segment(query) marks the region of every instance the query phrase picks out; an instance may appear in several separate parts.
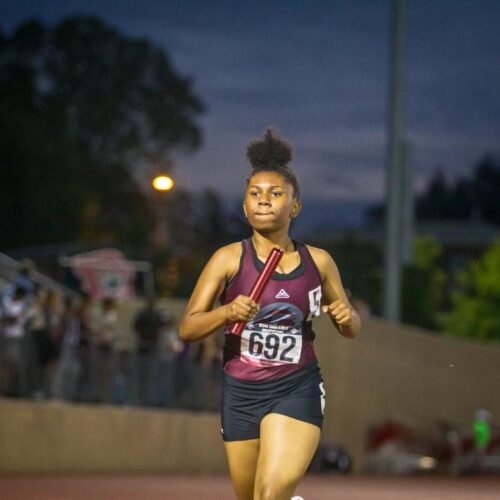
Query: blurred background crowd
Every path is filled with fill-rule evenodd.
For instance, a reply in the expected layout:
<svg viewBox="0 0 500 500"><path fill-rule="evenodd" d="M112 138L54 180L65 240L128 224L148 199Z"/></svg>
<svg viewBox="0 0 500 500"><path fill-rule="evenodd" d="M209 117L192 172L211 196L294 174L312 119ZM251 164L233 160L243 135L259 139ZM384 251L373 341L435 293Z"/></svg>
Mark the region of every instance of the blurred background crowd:
<svg viewBox="0 0 500 500"><path fill-rule="evenodd" d="M216 336L201 343L186 346L178 340L176 320L164 306L152 298L118 306L116 299L109 297L96 300L75 293L61 287L45 287L30 277L31 265L27 260L21 267L14 281L1 289L0 328L0 395L12 397L64 401L210 410L218 410L218 388L221 367L220 350L215 344ZM120 317L121 311L127 316L128 322ZM135 311L126 310L135 306Z"/></svg>

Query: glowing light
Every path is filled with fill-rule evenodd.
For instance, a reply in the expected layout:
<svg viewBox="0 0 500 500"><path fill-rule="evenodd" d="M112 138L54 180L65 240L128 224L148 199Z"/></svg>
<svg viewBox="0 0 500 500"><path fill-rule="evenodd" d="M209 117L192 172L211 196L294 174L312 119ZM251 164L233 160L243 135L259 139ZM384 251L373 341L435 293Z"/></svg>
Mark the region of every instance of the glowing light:
<svg viewBox="0 0 500 500"><path fill-rule="evenodd" d="M430 470L435 468L437 464L436 459L432 457L428 456L423 456L419 458L419 466L423 469Z"/></svg>
<svg viewBox="0 0 500 500"><path fill-rule="evenodd" d="M155 189L159 191L167 191L173 188L174 184L174 181L169 177L165 175L161 175L154 178L152 183L154 188Z"/></svg>

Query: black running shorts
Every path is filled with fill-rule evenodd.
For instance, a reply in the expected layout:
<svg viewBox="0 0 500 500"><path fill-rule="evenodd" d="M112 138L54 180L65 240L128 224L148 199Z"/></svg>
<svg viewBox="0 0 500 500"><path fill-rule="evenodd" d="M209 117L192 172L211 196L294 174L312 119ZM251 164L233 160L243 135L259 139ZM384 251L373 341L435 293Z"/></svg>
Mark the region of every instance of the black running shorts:
<svg viewBox="0 0 500 500"><path fill-rule="evenodd" d="M236 441L260 438L260 422L268 413L276 413L284 415L322 427L325 396L323 382L317 362L315 361L305 367L292 374L276 380L255 382L241 380L224 373L223 380L222 405L221 417L222 423L221 431L224 441Z"/></svg>

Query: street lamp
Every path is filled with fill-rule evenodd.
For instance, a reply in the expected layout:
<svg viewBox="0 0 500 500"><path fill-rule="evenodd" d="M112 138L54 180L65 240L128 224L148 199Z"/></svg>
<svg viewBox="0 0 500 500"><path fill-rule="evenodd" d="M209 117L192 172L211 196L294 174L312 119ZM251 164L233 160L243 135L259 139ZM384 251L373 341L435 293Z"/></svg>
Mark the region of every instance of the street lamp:
<svg viewBox="0 0 500 500"><path fill-rule="evenodd" d="M174 182L172 178L166 175L158 175L153 179L152 184L155 190L160 191L168 191L172 189L174 185Z"/></svg>
<svg viewBox="0 0 500 500"><path fill-rule="evenodd" d="M169 191L174 187L174 182L172 178L164 174L160 174L153 179L152 184L157 193L156 200L156 221L154 233L154 244L158 249L165 248L167 239L166 223L167 225L166 215L165 192Z"/></svg>

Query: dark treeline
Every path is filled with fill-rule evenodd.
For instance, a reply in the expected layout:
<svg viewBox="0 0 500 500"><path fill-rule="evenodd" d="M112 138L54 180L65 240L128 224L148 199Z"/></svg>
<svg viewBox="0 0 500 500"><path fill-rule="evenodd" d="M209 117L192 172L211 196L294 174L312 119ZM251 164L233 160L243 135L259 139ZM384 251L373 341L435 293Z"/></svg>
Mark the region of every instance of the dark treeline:
<svg viewBox="0 0 500 500"><path fill-rule="evenodd" d="M500 227L500 167L500 157L493 155L487 155L477 163L470 177L462 176L452 180L446 180L442 170L438 169L428 184L425 190L416 197L415 205L416 220L480 220ZM367 210L368 219L381 221L385 210L381 203Z"/></svg>
<svg viewBox="0 0 500 500"><path fill-rule="evenodd" d="M500 225L500 158L490 155L478 162L470 178L462 176L453 181L447 182L442 172L438 171L432 179L427 188L417 199L416 206L416 212L417 218L422 220L437 219L480 219L495 225Z"/></svg>

